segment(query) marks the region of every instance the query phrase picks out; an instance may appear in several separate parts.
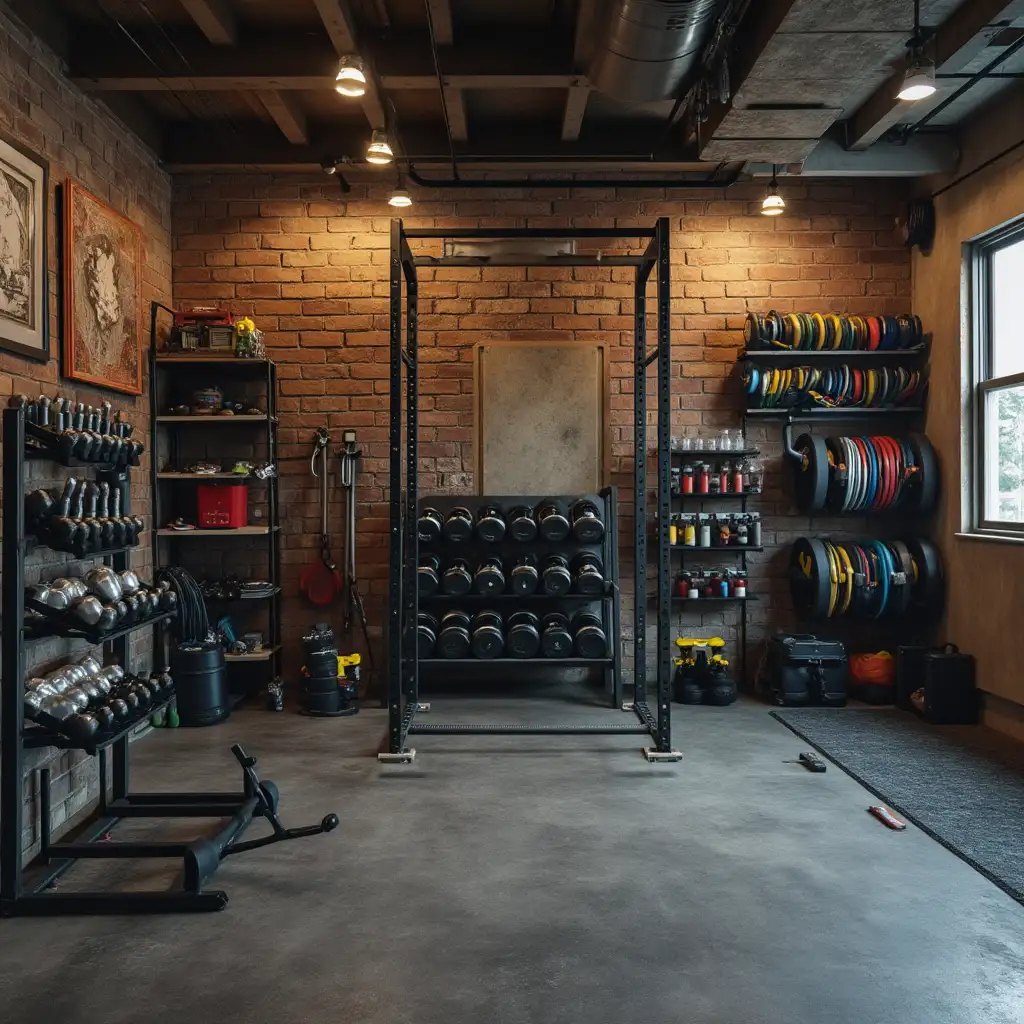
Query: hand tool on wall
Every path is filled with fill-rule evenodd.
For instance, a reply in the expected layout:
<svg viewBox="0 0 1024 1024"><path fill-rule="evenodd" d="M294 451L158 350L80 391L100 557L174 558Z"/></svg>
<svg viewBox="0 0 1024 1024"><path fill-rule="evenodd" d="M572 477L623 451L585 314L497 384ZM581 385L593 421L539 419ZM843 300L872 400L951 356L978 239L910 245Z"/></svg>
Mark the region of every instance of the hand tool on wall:
<svg viewBox="0 0 1024 1024"><path fill-rule="evenodd" d="M327 428L317 428L310 466L313 477L319 480L321 501L321 544L319 557L301 573L300 590L314 605L326 605L333 601L342 585L342 580L331 555L328 528L328 473L327 450L330 440Z"/></svg>

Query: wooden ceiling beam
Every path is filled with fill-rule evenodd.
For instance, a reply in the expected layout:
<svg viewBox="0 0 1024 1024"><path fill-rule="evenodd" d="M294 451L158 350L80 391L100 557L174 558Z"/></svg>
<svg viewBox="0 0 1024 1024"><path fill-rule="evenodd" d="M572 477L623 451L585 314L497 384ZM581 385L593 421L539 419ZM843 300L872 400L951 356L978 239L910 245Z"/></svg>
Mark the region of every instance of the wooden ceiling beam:
<svg viewBox="0 0 1024 1024"><path fill-rule="evenodd" d="M468 126L464 93L462 89L446 86L443 91L452 141L459 142L468 140Z"/></svg>
<svg viewBox="0 0 1024 1024"><path fill-rule="evenodd" d="M453 42L453 25L450 0L427 0L427 5L433 27L435 41L438 46L451 46Z"/></svg>
<svg viewBox="0 0 1024 1024"><path fill-rule="evenodd" d="M1024 16L1024 0L972 0L957 8L951 16L938 27L926 51L934 60L938 73L957 72L969 64L1002 28L996 24ZM911 110L919 118L943 98L942 91L937 92L932 99L910 104L897 98L910 60L904 58L887 79L845 124L847 149L865 150L891 128L902 121Z"/></svg>
<svg viewBox="0 0 1024 1024"><path fill-rule="evenodd" d="M180 0L182 5L209 41L217 46L232 46L237 42L237 28L233 14L223 0Z"/></svg>
<svg viewBox="0 0 1024 1024"><path fill-rule="evenodd" d="M589 84L582 80L581 83L570 87L568 91L564 110L561 137L563 141L574 141L579 139L587 104L591 90Z"/></svg>
<svg viewBox="0 0 1024 1024"><path fill-rule="evenodd" d="M305 145L309 141L305 113L291 96L276 90L261 90L254 93L273 119L289 142L296 145Z"/></svg>

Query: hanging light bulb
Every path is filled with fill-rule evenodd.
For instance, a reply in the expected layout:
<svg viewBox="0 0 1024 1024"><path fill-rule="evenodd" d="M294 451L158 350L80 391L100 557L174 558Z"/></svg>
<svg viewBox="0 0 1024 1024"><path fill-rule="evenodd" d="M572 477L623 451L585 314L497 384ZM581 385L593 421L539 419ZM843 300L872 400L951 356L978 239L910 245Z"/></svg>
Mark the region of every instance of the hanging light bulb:
<svg viewBox="0 0 1024 1024"><path fill-rule="evenodd" d="M935 64L928 59L917 57L907 70L902 86L898 94L898 99L906 101L917 101L928 97L934 94L937 88Z"/></svg>
<svg viewBox="0 0 1024 1024"><path fill-rule="evenodd" d="M393 161L393 152L386 133L381 130L373 130L371 140L367 148L366 158L368 162L375 164L387 164Z"/></svg>
<svg viewBox="0 0 1024 1024"><path fill-rule="evenodd" d="M779 216L785 211L785 200L780 196L776 175L776 169L773 164L773 175L766 194L762 203L761 214L767 216Z"/></svg>
<svg viewBox="0 0 1024 1024"><path fill-rule="evenodd" d="M335 86L337 92L343 96L357 98L365 95L367 82L363 61L357 56L346 56L341 58Z"/></svg>
<svg viewBox="0 0 1024 1024"><path fill-rule="evenodd" d="M387 203L393 207L397 207L401 208L410 207L413 201L411 196L408 190L404 188L395 188Z"/></svg>

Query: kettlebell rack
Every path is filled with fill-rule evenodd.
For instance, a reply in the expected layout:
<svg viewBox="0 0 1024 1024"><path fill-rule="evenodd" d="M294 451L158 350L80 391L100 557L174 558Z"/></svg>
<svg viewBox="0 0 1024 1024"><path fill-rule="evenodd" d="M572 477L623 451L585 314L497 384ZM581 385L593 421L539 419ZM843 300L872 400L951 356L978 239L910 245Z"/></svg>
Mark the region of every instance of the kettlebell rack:
<svg viewBox="0 0 1024 1024"><path fill-rule="evenodd" d="M116 732L82 744L25 719L26 643L53 635L103 644L123 668L129 668L128 633L154 625L150 618L98 638L83 631L26 623L25 468L29 461L47 457L27 450L24 408L8 408L3 414L2 675L0 682L0 912L5 916L45 916L106 913L144 913L218 910L226 906L227 893L202 890L224 856L241 849L233 845L266 803L246 788L236 793L129 793L129 736L140 721L136 718ZM39 819L40 853L30 865L23 865L25 751L46 748L79 750L98 759L99 806L62 841L52 842L50 768L39 769ZM169 858L182 860L184 883L181 889L162 891L61 891L53 886L79 859ZM117 841L108 834L123 818L212 817L229 819L217 836L186 842ZM120 572L130 568L130 548L89 554ZM109 464L90 463L88 467L102 472L113 468ZM174 697L153 704L149 712L159 711ZM122 510L128 514L130 488L126 488Z"/></svg>
<svg viewBox="0 0 1024 1024"><path fill-rule="evenodd" d="M400 219L392 219L390 246L390 572L388 634L388 750L378 755L381 761L410 762L416 756L407 739L415 734L647 735L654 743L643 750L649 761L679 760L682 755L671 747L670 702L671 569L669 548L671 356L670 325L670 240L668 218L659 218L654 226L632 228L406 229ZM418 488L418 266L543 266L634 267L634 559L636 586L633 646L634 700L620 706L636 718L636 724L515 724L471 725L421 722L417 716L428 707L420 703L420 661L418 653L418 618L420 607L417 578L420 551L417 525L420 503ZM657 366L657 484L656 515L657 612L655 708L648 705L646 650L647 626L647 368ZM413 255L409 240L606 240L617 248L629 247L628 239L642 239L645 251L636 255L605 255L598 251L565 255L540 255L521 250L503 255L439 256ZM653 274L656 282L656 347L647 350L647 285ZM616 677L622 653L616 653ZM617 634L610 642L621 645Z"/></svg>

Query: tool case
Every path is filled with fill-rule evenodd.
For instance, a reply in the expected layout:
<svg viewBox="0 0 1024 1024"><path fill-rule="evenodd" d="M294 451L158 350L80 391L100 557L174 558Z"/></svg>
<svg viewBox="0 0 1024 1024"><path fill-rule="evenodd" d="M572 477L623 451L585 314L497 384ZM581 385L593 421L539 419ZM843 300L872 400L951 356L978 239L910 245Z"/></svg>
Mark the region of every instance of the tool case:
<svg viewBox="0 0 1024 1024"><path fill-rule="evenodd" d="M898 652L897 679L897 698L901 706L919 712L925 720L937 724L977 724L979 703L975 680L975 660L973 656L961 653L955 644L947 644L940 648L927 649L918 647L900 648ZM923 707L915 707L909 696L918 689L924 689Z"/></svg>
<svg viewBox="0 0 1024 1024"><path fill-rule="evenodd" d="M776 703L785 706L802 706L815 705L841 707L847 703L848 660L844 645L840 642L822 639L809 634L774 636L768 643L765 683Z"/></svg>

